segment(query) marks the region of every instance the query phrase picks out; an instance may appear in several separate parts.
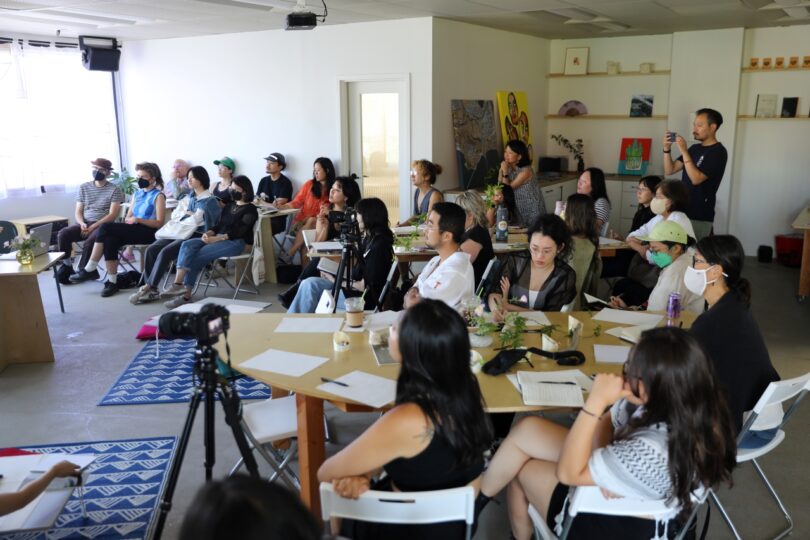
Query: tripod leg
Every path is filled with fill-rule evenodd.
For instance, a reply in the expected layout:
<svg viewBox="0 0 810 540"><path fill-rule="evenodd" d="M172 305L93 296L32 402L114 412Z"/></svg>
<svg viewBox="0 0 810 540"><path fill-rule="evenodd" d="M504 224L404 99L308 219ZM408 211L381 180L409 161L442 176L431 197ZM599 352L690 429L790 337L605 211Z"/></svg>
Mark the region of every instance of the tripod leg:
<svg viewBox="0 0 810 540"><path fill-rule="evenodd" d="M235 391L228 382L219 382L219 395L225 414L226 422L231 428L235 440L246 468L250 475L255 478L259 478L258 466L254 455L241 426L241 410L239 402L239 398Z"/></svg>
<svg viewBox="0 0 810 540"><path fill-rule="evenodd" d="M215 445L214 422L215 412L214 408L215 388L213 387L206 387L205 393L204 430L205 461L204 463L206 483L212 479L212 474L215 461Z"/></svg>
<svg viewBox="0 0 810 540"><path fill-rule="evenodd" d="M172 506L172 500L181 468L192 430L194 421L200 402L202 394L201 390L197 388L192 397L183 430L178 444L177 453L172 464L168 477L165 490L159 506L160 510L158 521L156 525L154 538L160 540L166 517Z"/></svg>

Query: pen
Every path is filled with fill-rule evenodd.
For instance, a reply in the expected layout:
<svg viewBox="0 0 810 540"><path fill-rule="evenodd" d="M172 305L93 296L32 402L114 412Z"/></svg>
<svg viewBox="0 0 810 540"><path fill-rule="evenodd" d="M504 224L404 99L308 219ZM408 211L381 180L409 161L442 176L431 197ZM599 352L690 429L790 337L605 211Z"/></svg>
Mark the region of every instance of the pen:
<svg viewBox="0 0 810 540"><path fill-rule="evenodd" d="M571 381L538 381L539 383L544 384L553 384L572 385L576 385L576 383Z"/></svg>
<svg viewBox="0 0 810 540"><path fill-rule="evenodd" d="M325 383L331 383L339 385L345 387L349 387L349 385L343 382L342 382L332 379L324 377L320 377L320 380Z"/></svg>

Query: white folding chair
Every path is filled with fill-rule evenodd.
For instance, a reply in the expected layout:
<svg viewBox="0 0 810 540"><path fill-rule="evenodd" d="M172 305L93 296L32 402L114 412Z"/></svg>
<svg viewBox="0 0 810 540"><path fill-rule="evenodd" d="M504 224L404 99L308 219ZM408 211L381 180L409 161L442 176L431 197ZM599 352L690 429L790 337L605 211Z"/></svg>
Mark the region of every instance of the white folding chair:
<svg viewBox="0 0 810 540"><path fill-rule="evenodd" d="M745 438L748 432L776 428L776 433L773 438L761 447L748 449L742 448L737 451L737 463L751 462L753 466L782 512L788 526L773 539L777 540L791 533L794 525L790 515L757 461L758 458L768 453L779 445L785 438L783 427L810 389L810 372L802 376L791 379L770 383L750 413L738 437L738 444ZM737 540L741 538L730 517L714 492L710 496ZM795 397L795 399L786 412L780 417L782 410L782 404Z"/></svg>
<svg viewBox="0 0 810 540"><path fill-rule="evenodd" d="M576 488L567 505L567 510L559 540L565 540L569 534L574 518L580 513L587 513L617 516L643 516L666 522L679 514L680 508L675 500L670 505L665 499L659 500L649 500L631 497L624 497L607 499L603 495L600 488L593 486L581 486ZM692 494L693 509L687 521L676 536L676 540L684 538L691 522L695 517L698 509L705 500L710 490L701 489Z"/></svg>
<svg viewBox="0 0 810 540"><path fill-rule="evenodd" d="M488 263L477 286L476 285L475 294L480 298L482 298L485 292L485 286L494 266L498 263L498 259L494 256Z"/></svg>
<svg viewBox="0 0 810 540"><path fill-rule="evenodd" d="M398 268L398 261L394 260L390 268L383 288L378 298L374 313L378 312L383 309L389 292L399 279L396 275Z"/></svg>
<svg viewBox="0 0 810 540"><path fill-rule="evenodd" d="M235 285L225 276L216 279L223 279L227 285L234 290L233 300L236 299L240 291L259 295L258 285L254 284L252 278L249 283L254 290L242 289L242 285L246 278L252 271L252 265L255 253L257 249L262 249L259 235L260 220L258 220L254 226L254 242L249 252L227 257L221 257L217 260L226 262L244 260L244 266ZM209 272L203 295L207 295L208 288L215 279L210 272ZM198 285L195 285L195 292ZM200 280L202 275L201 271Z"/></svg>
<svg viewBox="0 0 810 540"><path fill-rule="evenodd" d="M289 467L290 462L297 454L297 439L292 439L289 447L286 451L280 452L272 448L272 442L295 437L297 433L297 418L295 396L291 395L275 399L268 399L261 402L244 405L242 413L241 425L246 436L251 445L264 459L274 471L267 481L273 482L278 476L290 487L296 491L300 489L299 479ZM234 475L243 464L244 459L240 458L228 475Z"/></svg>
<svg viewBox="0 0 810 540"><path fill-rule="evenodd" d="M364 493L356 500L345 498L335 493L330 483L322 482L320 486L321 512L326 529L331 530L330 517L338 517L378 523L399 524L427 524L465 520L466 526L465 539L470 540L474 516L474 506L475 492L471 486L442 490L419 492L394 492L370 490Z"/></svg>

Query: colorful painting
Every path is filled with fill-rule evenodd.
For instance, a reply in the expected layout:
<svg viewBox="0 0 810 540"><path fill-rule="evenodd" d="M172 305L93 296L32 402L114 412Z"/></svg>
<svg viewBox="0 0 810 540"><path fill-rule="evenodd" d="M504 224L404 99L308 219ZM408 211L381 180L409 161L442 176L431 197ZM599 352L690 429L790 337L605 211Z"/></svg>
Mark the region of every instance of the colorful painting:
<svg viewBox="0 0 810 540"><path fill-rule="evenodd" d="M459 178L460 189L480 188L488 184L497 183L497 176L502 157L497 138L497 121L492 100L451 100L451 109Z"/></svg>
<svg viewBox="0 0 810 540"><path fill-rule="evenodd" d="M527 98L525 92L515 91L498 91L497 96L500 118L503 119L501 125L501 134L505 146L509 140L518 139L522 141L527 145L529 152L529 157L533 162L533 149L529 124Z"/></svg>
<svg viewBox="0 0 810 540"><path fill-rule="evenodd" d="M648 138L623 138L621 143L620 152L620 159L618 169L618 174L644 176L649 165L652 139Z"/></svg>

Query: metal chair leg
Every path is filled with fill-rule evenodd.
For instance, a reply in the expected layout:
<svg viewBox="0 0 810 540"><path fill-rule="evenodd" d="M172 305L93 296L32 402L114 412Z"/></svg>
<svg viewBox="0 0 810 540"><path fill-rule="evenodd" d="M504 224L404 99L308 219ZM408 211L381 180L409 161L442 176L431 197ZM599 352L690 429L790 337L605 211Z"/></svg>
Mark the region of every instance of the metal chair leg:
<svg viewBox="0 0 810 540"><path fill-rule="evenodd" d="M731 531L734 536L736 540L742 540L737 530L719 499L715 493L711 490L710 495L711 499L717 507L721 515Z"/></svg>
<svg viewBox="0 0 810 540"><path fill-rule="evenodd" d="M57 263L52 266L54 278L56 286L61 312L65 313L62 295L61 290L61 285L58 279L57 272Z"/></svg>
<svg viewBox="0 0 810 540"><path fill-rule="evenodd" d="M752 459L751 462L755 469L766 486L771 495L778 505L783 514L784 517L788 524L788 528L784 530L773 539L775 540L779 540L792 532L794 525L792 518L761 468L756 459Z"/></svg>

